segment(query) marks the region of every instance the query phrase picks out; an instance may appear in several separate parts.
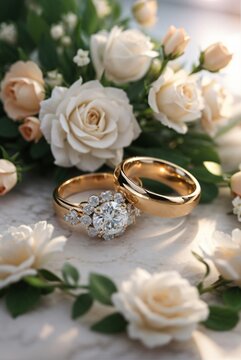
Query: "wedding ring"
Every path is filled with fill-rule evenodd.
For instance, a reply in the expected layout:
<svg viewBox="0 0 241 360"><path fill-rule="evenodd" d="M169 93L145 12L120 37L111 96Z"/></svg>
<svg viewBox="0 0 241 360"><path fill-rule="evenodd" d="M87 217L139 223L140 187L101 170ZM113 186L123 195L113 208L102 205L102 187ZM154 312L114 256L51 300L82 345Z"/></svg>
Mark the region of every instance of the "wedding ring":
<svg viewBox="0 0 241 360"><path fill-rule="evenodd" d="M187 171L179 166L167 161L156 158L146 157L133 157L123 161L115 170L114 174L116 189L125 194L125 196L134 206L142 211L153 215L167 218L180 217L189 214L198 203L201 195L201 188L196 178ZM145 178L158 181L172 188L178 195L171 196L165 195L148 190L132 179L135 178Z"/></svg>
<svg viewBox="0 0 241 360"><path fill-rule="evenodd" d="M75 226L79 224L85 227L89 236L93 238L97 236L106 240L109 240L122 234L129 225L133 224L140 211L133 206L125 197L122 192L116 192L114 189L114 179L113 174L107 173L95 173L91 174L78 176L66 181L56 188L53 194L55 211L68 225ZM99 194L101 195L94 194L89 197L87 201L83 201L79 203L74 203L68 200L71 195L94 189L106 189Z"/></svg>

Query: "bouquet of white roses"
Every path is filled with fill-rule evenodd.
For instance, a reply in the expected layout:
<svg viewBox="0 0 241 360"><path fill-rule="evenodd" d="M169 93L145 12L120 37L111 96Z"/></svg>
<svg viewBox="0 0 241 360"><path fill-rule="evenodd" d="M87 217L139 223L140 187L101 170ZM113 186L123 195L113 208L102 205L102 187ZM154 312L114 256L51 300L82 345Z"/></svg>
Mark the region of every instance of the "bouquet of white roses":
<svg viewBox="0 0 241 360"><path fill-rule="evenodd" d="M1 90L0 119L0 141L3 157L0 161L0 191L2 196L13 187L24 170L40 169L42 173L49 173L53 168L58 180L68 177L70 169L78 169L83 172L99 170L105 166L114 167L124 156L143 155L159 157L176 163L188 169L201 182L203 203L211 201L218 195L218 186L228 182L226 174L214 171L213 163L219 164L220 160L216 149L214 136L227 121L230 112L231 96L211 73L221 71L233 57L222 43L212 44L201 53L199 58L191 70L180 69L174 61L183 55L190 39L185 30L171 26L161 40L153 40L141 30L128 28L129 20L122 17L120 2L113 0L67 0L25 0L14 0L7 6L0 0L0 68ZM138 23L142 26L152 25L156 21L157 3L153 0L139 0L133 3L132 11Z"/></svg>

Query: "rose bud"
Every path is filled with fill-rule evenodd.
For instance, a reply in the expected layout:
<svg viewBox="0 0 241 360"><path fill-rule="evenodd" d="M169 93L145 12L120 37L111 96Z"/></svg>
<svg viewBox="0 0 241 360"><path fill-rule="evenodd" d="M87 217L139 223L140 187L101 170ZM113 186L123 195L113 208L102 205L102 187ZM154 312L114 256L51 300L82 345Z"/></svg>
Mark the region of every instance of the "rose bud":
<svg viewBox="0 0 241 360"><path fill-rule="evenodd" d="M230 184L232 192L237 195L241 197L241 171L238 172L231 176Z"/></svg>
<svg viewBox="0 0 241 360"><path fill-rule="evenodd" d="M177 29L175 26L170 26L167 33L164 38L162 42L162 44L164 48L164 52L166 56L172 55L170 56L175 57L182 55L190 39L185 30L182 28Z"/></svg>
<svg viewBox="0 0 241 360"><path fill-rule="evenodd" d="M8 160L4 159L0 159L0 196L2 196L6 194L8 192L16 185L17 181L17 172L16 168L14 164Z"/></svg>
<svg viewBox="0 0 241 360"><path fill-rule="evenodd" d="M22 136L25 140L29 142L33 141L36 143L39 141L42 136L42 133L40 129L40 122L38 118L34 117L26 117L22 125L19 126L19 130Z"/></svg>
<svg viewBox="0 0 241 360"><path fill-rule="evenodd" d="M232 57L232 55L225 46L221 43L216 43L211 45L204 51L203 56L203 65L202 63L203 68L209 71L214 72L218 71L227 66L230 61L231 61Z"/></svg>
<svg viewBox="0 0 241 360"><path fill-rule="evenodd" d="M156 15L157 13L157 1L155 0L137 0L134 4L132 8L132 11L134 16L136 20L140 25L148 27L154 25L157 19Z"/></svg>

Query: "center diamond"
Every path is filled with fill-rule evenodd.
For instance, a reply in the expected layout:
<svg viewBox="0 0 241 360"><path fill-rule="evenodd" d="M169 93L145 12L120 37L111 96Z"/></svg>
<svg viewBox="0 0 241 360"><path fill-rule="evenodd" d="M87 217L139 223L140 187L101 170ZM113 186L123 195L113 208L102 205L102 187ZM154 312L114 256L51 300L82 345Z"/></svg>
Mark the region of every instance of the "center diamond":
<svg viewBox="0 0 241 360"><path fill-rule="evenodd" d="M121 204L116 201L107 201L96 208L96 210L93 216L93 225L96 230L103 233L108 236L109 235L117 235L124 231L128 224L128 220L129 216L127 208Z"/></svg>

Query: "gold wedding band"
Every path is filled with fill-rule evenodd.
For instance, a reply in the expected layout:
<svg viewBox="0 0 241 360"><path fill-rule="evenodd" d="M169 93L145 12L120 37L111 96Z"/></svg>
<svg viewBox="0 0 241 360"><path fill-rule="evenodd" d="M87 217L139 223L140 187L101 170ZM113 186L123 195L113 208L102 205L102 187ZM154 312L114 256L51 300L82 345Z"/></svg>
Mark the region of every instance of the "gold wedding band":
<svg viewBox="0 0 241 360"><path fill-rule="evenodd" d="M109 240L122 234L128 226L134 223L136 218L140 212L130 203L128 201L121 192L114 191L115 186L113 174L107 173L94 173L92 174L78 176L66 181L55 189L53 194L54 202L54 207L56 214L65 220L69 225L74 226L79 224L86 228L87 232L90 237L95 237L97 236L106 240ZM71 195L94 189L106 189L99 194L94 194L89 197L88 200L78 203L74 203L68 200Z"/></svg>
<svg viewBox="0 0 241 360"><path fill-rule="evenodd" d="M199 202L201 191L198 181L187 171L179 166L167 161L155 158L145 157L132 157L124 161L116 167L114 174L106 173L96 173L78 176L66 181L55 189L53 195L55 212L61 217L70 225L73 226L80 224L85 227L90 237L97 236L106 240L109 240L122 234L128 226L134 223L141 211L157 216L169 218L184 216L190 213ZM143 185L142 178L145 178L158 181L172 188L179 195L173 196L165 195L148 190ZM94 189L106 189L99 194L93 194L85 201L78 203L74 203L68 199L71 195Z"/></svg>
<svg viewBox="0 0 241 360"><path fill-rule="evenodd" d="M179 166L170 162L156 158L146 157L134 157L121 161L123 162L116 167L114 174L116 188L125 194L126 198L134 204L134 206L143 211L153 215L167 218L180 217L189 214L198 203L201 195L201 189L199 184L195 177L186 170ZM145 178L158 181L168 186L177 192L178 196L172 196L164 195L150 191L135 181L133 181L133 178Z"/></svg>

